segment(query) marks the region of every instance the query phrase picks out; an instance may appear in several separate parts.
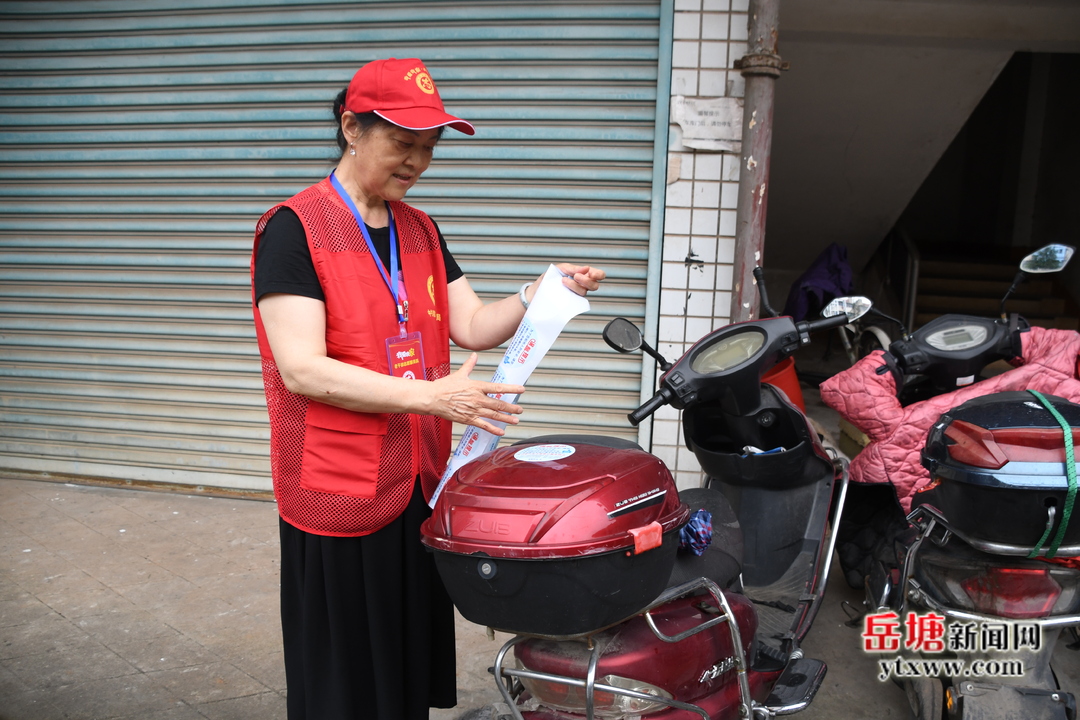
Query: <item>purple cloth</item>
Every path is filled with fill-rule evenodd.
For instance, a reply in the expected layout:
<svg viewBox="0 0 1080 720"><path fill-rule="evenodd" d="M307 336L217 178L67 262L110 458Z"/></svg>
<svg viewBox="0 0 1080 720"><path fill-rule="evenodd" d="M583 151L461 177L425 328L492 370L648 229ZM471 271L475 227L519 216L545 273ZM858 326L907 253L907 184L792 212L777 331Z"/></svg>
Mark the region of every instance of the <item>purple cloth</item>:
<svg viewBox="0 0 1080 720"><path fill-rule="evenodd" d="M846 247L833 243L822 252L792 286L782 313L798 321L811 317L816 317L828 302L837 297L851 294L853 286L853 274L847 258Z"/></svg>

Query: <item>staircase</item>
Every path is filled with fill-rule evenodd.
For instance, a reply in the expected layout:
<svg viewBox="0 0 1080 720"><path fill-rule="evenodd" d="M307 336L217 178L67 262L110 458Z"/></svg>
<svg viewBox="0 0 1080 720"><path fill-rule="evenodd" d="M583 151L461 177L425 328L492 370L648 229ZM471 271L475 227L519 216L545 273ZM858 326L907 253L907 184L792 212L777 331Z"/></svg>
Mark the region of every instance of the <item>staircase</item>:
<svg viewBox="0 0 1080 720"><path fill-rule="evenodd" d="M934 318L947 313L961 313L989 317L996 317L1000 311L1000 301L1009 287L1017 271L1018 261L976 262L936 258L924 255L919 264L914 327L921 327ZM1080 329L1080 311L1057 284L1059 276L1055 274L1029 276L1010 297L1006 305L1006 311L1019 313L1033 325L1049 328Z"/></svg>

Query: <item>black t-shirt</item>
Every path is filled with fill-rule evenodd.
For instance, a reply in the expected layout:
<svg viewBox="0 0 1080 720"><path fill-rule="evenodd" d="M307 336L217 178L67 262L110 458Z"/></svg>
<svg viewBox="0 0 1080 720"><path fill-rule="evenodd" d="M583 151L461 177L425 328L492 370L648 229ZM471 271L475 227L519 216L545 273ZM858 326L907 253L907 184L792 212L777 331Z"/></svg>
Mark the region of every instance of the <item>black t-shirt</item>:
<svg viewBox="0 0 1080 720"><path fill-rule="evenodd" d="M324 301L325 297L312 261L303 226L298 216L289 207L282 207L268 222L259 243L256 259L254 281L256 300L269 293L281 293L304 296ZM384 267L390 268L390 240L389 227L372 229L369 225L368 230ZM449 251L444 238L436 226L445 266L448 284L461 277L463 273Z"/></svg>

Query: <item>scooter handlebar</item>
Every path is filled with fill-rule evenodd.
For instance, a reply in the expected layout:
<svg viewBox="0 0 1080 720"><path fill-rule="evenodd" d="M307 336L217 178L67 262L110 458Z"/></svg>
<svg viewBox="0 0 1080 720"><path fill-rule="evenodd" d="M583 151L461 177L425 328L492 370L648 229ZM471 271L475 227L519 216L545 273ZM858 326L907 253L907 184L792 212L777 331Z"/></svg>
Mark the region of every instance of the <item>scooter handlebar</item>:
<svg viewBox="0 0 1080 720"><path fill-rule="evenodd" d="M851 322L846 314L842 314L818 320L802 322L797 325L801 332L808 334L843 326Z"/></svg>
<svg viewBox="0 0 1080 720"><path fill-rule="evenodd" d="M671 401L672 393L665 387L661 387L654 396L638 408L627 415L629 421L633 426L637 426L657 410Z"/></svg>

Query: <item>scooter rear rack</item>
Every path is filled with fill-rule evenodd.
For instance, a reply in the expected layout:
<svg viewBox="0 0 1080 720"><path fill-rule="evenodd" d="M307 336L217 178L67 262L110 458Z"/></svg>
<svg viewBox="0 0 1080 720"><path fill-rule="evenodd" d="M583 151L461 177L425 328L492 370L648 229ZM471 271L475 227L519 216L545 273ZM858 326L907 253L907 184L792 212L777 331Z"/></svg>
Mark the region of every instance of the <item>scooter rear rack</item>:
<svg viewBox="0 0 1080 720"><path fill-rule="evenodd" d="M962 621L987 623L1000 622L1001 618L947 605L935 598L923 588L914 576L914 560L924 541L928 540L943 547L955 536L965 543L981 551L1001 555L1018 555L1013 552L994 552L971 542L951 525L941 511L929 505L920 505L907 516L908 521L919 530L919 534L907 552L902 570L903 585L910 600L920 603L925 607L948 618ZM1080 613L1042 618L1025 619L1026 623L1038 625L1042 628L1065 627L1080 624ZM1061 555L1080 553L1066 553L1070 548L1061 548ZM935 536L935 531L941 532Z"/></svg>
<svg viewBox="0 0 1080 720"><path fill-rule="evenodd" d="M732 637L741 702L740 717L749 718L753 702L750 695L746 659L737 622L725 595L714 582L706 578L699 578L667 590L642 611L647 624L656 637L664 642L674 643L723 623L727 624ZM590 640L591 651L589 664L585 679L515 668L504 667L503 662L509 650L518 643L526 640L527 636L519 635L506 642L497 655L493 671L500 693L516 720L524 720L510 691L514 681L523 678L555 682L585 689L586 705L586 720L594 720L594 704L596 691L656 702L697 714L705 720L710 720L708 714L698 706L671 699L607 685L596 682L596 671L602 646ZM669 602L700 589L706 589L715 600L722 613L699 625L675 636L667 636L656 627L651 615L651 611Z"/></svg>
<svg viewBox="0 0 1080 720"><path fill-rule="evenodd" d="M748 665L735 616L724 594L716 584L707 578L700 578L667 590L643 611L647 625L656 637L664 642L675 643L723 623L727 623L733 644L740 697L739 715L744 718L765 719L800 711L808 705L824 677L825 671L824 663L803 658L800 651L795 651L781 679L786 675L808 676L809 681L783 683L778 681L777 688L803 689L802 697L771 695L766 704L756 703L751 697L748 676ZM602 646L585 636L591 645L589 665L584 679L503 666L510 648L530 637L518 635L506 642L498 653L492 671L501 695L515 720L523 720L514 695L514 684L522 678L554 682L584 689L586 699L585 720L595 720L595 695L597 691L654 702L693 713L706 720L710 720L708 713L697 705L627 689L606 685L595 680ZM706 589L716 602L721 614L677 635L669 636L660 631L652 618L651 611L671 601L701 589ZM797 671L792 667L797 663L801 664Z"/></svg>
<svg viewBox="0 0 1080 720"><path fill-rule="evenodd" d="M962 540L966 544L980 551L990 554L1029 557L1034 547L1023 546L979 540L953 527L941 511L930 505L920 505L909 513L907 520L921 529L928 522L932 520L947 530L949 534L954 535ZM1057 552L1057 556L1068 557L1075 557L1080 556L1080 545L1061 546ZM1052 528L1056 515L1056 507L1051 505L1047 509L1047 526ZM1045 556L1048 552L1048 548L1044 547L1039 549L1038 555ZM948 538L946 534L942 542L947 542Z"/></svg>

